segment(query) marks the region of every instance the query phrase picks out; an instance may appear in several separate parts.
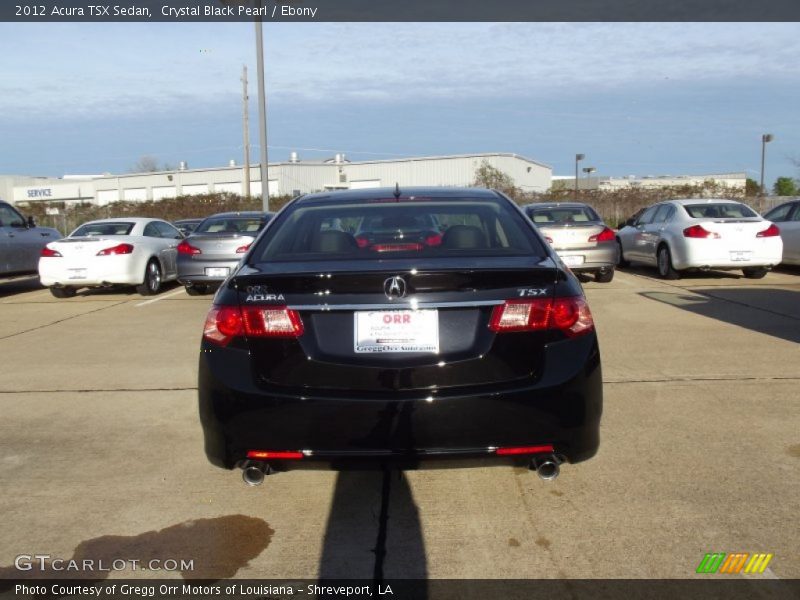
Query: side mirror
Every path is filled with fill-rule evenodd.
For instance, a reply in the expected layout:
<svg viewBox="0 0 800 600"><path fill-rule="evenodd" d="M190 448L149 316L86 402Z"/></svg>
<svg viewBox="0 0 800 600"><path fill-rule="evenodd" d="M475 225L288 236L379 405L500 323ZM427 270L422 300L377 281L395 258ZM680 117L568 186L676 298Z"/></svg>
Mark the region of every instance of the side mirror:
<svg viewBox="0 0 800 600"><path fill-rule="evenodd" d="M27 225L29 228L33 228L36 227L36 224L33 216L28 216L27 219Z"/></svg>

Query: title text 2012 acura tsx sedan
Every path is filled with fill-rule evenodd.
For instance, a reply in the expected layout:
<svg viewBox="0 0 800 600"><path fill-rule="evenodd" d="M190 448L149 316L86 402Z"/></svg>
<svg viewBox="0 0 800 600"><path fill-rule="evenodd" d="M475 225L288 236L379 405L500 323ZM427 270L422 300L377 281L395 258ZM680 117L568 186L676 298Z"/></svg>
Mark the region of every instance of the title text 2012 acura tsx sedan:
<svg viewBox="0 0 800 600"><path fill-rule="evenodd" d="M212 464L229 469L241 467L246 483L259 484L267 473L294 468L360 468L381 463L412 469L424 465L513 463L529 465L547 480L558 475L560 463L585 460L597 453L602 402L600 355L592 317L579 284L519 208L499 192L482 189L413 188L313 194L296 199L273 219L217 294L204 326L199 367L199 402L207 455Z"/></svg>

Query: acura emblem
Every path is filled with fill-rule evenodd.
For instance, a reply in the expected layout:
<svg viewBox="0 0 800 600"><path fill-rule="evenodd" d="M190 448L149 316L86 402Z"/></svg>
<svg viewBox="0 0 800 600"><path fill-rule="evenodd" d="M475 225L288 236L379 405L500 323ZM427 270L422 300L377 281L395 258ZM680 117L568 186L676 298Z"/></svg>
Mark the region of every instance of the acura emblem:
<svg viewBox="0 0 800 600"><path fill-rule="evenodd" d="M391 300L397 299L405 297L407 292L406 283L402 277L396 276L384 280L384 291L387 298Z"/></svg>

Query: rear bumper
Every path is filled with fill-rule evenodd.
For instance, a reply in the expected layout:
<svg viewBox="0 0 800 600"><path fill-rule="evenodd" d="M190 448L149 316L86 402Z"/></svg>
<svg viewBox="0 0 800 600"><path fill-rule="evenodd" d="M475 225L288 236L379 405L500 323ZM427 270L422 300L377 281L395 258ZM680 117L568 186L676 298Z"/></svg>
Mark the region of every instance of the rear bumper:
<svg viewBox="0 0 800 600"><path fill-rule="evenodd" d="M122 255L97 258L92 257L78 261L60 258L40 258L38 270L42 286L72 286L76 287L93 286L100 286L108 284L129 285L137 285L143 283L144 265L137 269L139 261L132 255ZM75 269L81 269L80 278L75 278Z"/></svg>
<svg viewBox="0 0 800 600"><path fill-rule="evenodd" d="M609 243L599 243L595 248L575 249L556 249L556 251L563 261L569 266L571 270L576 272L605 270L613 268L617 262L617 248L615 243L611 242ZM578 257L579 263L570 264L570 257Z"/></svg>
<svg viewBox="0 0 800 600"><path fill-rule="evenodd" d="M672 256L673 267L678 270L695 268L738 269L753 267L772 267L781 263L783 251L783 244L780 237L774 237L757 239L748 244L726 244L725 240L703 239L685 239L670 248ZM732 252L743 252L749 252L748 260L732 260Z"/></svg>
<svg viewBox="0 0 800 600"><path fill-rule="evenodd" d="M196 259L183 255L179 255L177 263L178 277L178 281L183 285L195 283L206 284L219 283L225 280L227 276L210 276L206 275L206 268L227 268L229 275L239 265L239 259L218 260Z"/></svg>
<svg viewBox="0 0 800 600"><path fill-rule="evenodd" d="M602 383L599 350L595 335L548 345L545 373L537 383L514 388L451 392L412 393L400 392L389 398L385 395L369 400L327 396L317 390L304 395L262 389L254 382L245 350L203 346L199 367L199 406L207 457L216 466L231 469L246 458L248 450L307 451L303 460L268 461L274 469L305 468L366 468L377 463L393 462L408 467L525 462L531 457L496 457L492 448L553 444L554 452L569 462L585 461L596 453L599 445L599 426L602 410Z"/></svg>

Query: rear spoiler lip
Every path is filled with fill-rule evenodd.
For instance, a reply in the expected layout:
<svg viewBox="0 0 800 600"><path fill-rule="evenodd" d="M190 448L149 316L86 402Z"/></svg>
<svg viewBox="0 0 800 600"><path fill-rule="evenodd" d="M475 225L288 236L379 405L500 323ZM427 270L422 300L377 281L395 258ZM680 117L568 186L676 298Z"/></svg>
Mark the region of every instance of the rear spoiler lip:
<svg viewBox="0 0 800 600"><path fill-rule="evenodd" d="M397 303L387 304L370 303L358 304L354 303L346 304L302 304L288 305L287 308L291 310L302 311L343 311L366 310L409 310L435 308L458 308L503 305L507 300L497 299L499 300L484 300L448 302L448 301L437 302L435 301L414 303L414 302Z"/></svg>
<svg viewBox="0 0 800 600"><path fill-rule="evenodd" d="M534 269L559 269L556 262L550 255L541 257L531 257L531 262L526 265L503 266L498 264L492 265L470 265L466 264L438 265L429 263L409 261L405 264L393 264L388 261L364 261L365 265L358 265L356 261L337 263L333 261L327 262L323 261L312 263L289 263L285 262L275 263L264 262L253 264L243 263L234 276L244 279L255 278L262 276L287 276L287 266L297 265L297 270L290 269L290 274L298 276L318 275L320 273L343 275L348 274L364 274L388 271L395 271L399 273L413 269L447 272L479 271L493 269L500 269L508 271L524 271ZM526 257L512 257L516 259L522 259ZM406 259L393 259L399 262Z"/></svg>

